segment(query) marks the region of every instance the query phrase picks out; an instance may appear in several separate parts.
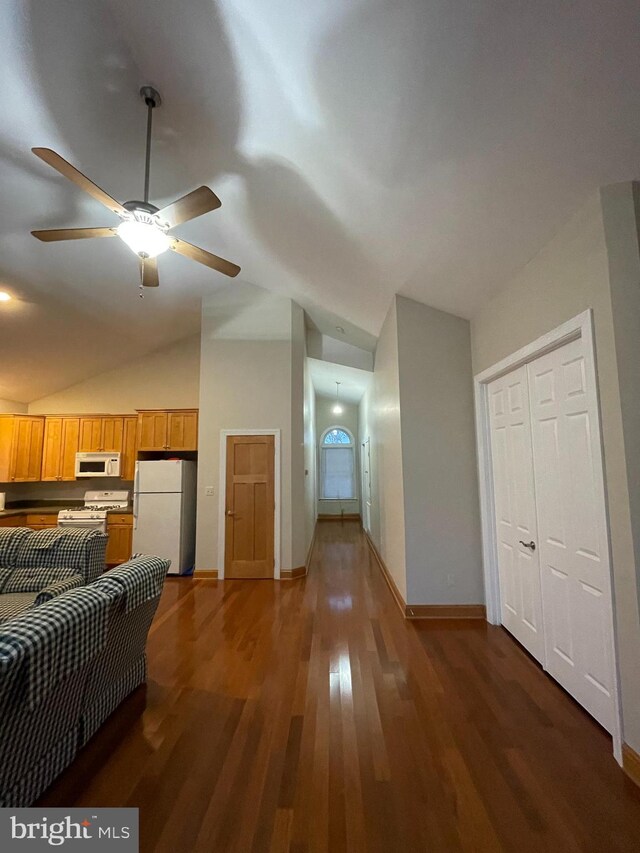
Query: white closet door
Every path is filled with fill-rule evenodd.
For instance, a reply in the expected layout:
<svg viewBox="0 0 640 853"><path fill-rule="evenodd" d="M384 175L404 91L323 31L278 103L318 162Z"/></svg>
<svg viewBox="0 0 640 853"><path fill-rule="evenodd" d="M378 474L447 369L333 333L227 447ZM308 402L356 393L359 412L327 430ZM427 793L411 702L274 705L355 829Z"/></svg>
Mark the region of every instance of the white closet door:
<svg viewBox="0 0 640 853"><path fill-rule="evenodd" d="M595 383L586 366L582 340L576 340L539 358L528 365L538 522L545 643L546 668L609 732L614 724L612 614L610 579Z"/></svg>
<svg viewBox="0 0 640 853"><path fill-rule="evenodd" d="M521 543L537 542L536 517L527 372L524 367L492 382L489 386L489 398L493 473L501 600L501 622L538 661L544 662L544 644L538 551Z"/></svg>

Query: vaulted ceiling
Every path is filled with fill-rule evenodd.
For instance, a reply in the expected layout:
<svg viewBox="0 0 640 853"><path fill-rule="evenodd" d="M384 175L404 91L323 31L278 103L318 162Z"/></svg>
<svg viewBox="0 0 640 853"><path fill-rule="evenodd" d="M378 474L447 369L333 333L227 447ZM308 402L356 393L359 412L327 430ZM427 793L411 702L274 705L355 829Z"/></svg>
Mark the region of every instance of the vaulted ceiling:
<svg viewBox="0 0 640 853"><path fill-rule="evenodd" d="M241 264L243 279L344 318L345 333L376 335L395 291L466 317L549 239L561 222L599 185L637 177L640 158L640 30L637 0L517 3L508 0L209 0L4 0L0 5L0 286L19 298L0 310L0 397L29 401L198 330L200 298L229 280L171 253L160 258L161 288L138 299L136 261L129 249L115 239L44 245L29 236L32 228L115 223L108 212L31 155L32 145L54 148L119 200L141 197L146 113L137 95L140 84L151 83L161 91L164 103L156 115L151 181L152 200L161 205L205 182L224 201L222 209L181 227L177 234Z"/></svg>

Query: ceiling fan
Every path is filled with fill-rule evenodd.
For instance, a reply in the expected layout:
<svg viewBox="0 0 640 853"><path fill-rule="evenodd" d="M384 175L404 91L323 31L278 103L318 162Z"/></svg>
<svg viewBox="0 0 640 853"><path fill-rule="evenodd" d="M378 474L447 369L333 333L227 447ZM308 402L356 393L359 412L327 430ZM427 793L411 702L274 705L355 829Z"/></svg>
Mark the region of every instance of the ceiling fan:
<svg viewBox="0 0 640 853"><path fill-rule="evenodd" d="M30 232L38 239L45 242L119 236L140 258L140 286L155 287L159 286L157 256L169 249L233 278L240 272L240 267L203 249L175 237L167 233L176 226L220 207L222 203L209 187L202 186L161 209L149 202L149 186L152 120L153 109L161 105L160 94L150 86L143 86L139 92L147 107L147 125L144 194L144 201L128 201L119 203L53 150L46 148L33 148L32 152L62 175L70 180L121 218L121 223L115 227L80 228L39 230Z"/></svg>

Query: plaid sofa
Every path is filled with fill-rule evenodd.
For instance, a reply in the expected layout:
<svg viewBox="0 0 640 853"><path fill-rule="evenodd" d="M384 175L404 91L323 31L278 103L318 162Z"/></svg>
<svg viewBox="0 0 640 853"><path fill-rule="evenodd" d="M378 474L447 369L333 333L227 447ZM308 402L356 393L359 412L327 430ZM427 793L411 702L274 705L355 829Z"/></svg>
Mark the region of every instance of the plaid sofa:
<svg viewBox="0 0 640 853"><path fill-rule="evenodd" d="M35 532L28 528L0 528L0 623L32 607L37 606L66 591L93 581L105 570L105 556L107 536L99 531L76 528L51 528Z"/></svg>
<svg viewBox="0 0 640 853"><path fill-rule="evenodd" d="M73 760L78 751L122 700L146 678L145 644L148 631L156 609L170 562L156 557L139 557L119 567L93 583L70 590L0 625L0 807L21 807L30 805Z"/></svg>
<svg viewBox="0 0 640 853"><path fill-rule="evenodd" d="M147 667L145 648L148 633L159 602L170 561L158 557L141 555L108 572L91 585L109 597L111 603L106 644L101 654L96 658L90 672L84 698L81 721L81 746L86 743L129 693L146 681Z"/></svg>

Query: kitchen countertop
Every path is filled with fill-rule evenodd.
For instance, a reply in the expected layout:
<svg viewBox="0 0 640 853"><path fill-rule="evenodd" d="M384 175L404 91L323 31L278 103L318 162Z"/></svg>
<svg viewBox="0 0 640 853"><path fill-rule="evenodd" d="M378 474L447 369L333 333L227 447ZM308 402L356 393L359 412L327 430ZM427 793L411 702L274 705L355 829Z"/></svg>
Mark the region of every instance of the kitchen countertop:
<svg viewBox="0 0 640 853"><path fill-rule="evenodd" d="M0 511L0 519L15 516L31 514L46 514L57 515L60 510L75 508L85 505L83 501L54 502L28 502L18 502L11 506L7 506L4 511ZM132 505L127 507L108 511L120 514L128 514L132 513Z"/></svg>

